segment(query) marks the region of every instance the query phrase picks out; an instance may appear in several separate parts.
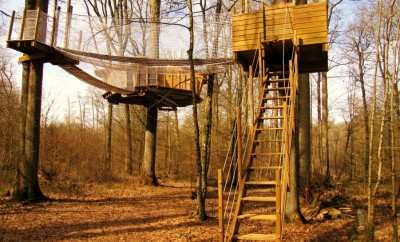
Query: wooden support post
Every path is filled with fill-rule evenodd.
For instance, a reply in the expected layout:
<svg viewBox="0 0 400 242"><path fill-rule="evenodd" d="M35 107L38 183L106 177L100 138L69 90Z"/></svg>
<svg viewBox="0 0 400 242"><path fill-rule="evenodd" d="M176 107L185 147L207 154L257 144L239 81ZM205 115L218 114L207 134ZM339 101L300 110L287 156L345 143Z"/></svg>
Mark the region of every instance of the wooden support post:
<svg viewBox="0 0 400 242"><path fill-rule="evenodd" d="M20 40L23 40L24 35L24 31L26 19L26 14L27 10L25 9L23 13L23 16L21 26L20 36Z"/></svg>
<svg viewBox="0 0 400 242"><path fill-rule="evenodd" d="M281 241L282 231L282 214L281 207L282 209L281 195L281 169L279 168L277 169L276 170L276 231L275 229L276 237L276 241Z"/></svg>
<svg viewBox="0 0 400 242"><path fill-rule="evenodd" d="M64 48L68 48L69 46L69 39L71 24L73 8L71 4L71 0L68 0L67 3L67 12L65 28L64 41Z"/></svg>
<svg viewBox="0 0 400 242"><path fill-rule="evenodd" d="M237 107L237 148L237 159L238 179L239 185L240 185L242 178L242 137L241 111L241 107Z"/></svg>
<svg viewBox="0 0 400 242"><path fill-rule="evenodd" d="M220 169L218 169L218 218L220 234L219 241L222 242L224 241L224 235L223 212L223 179L222 170Z"/></svg>
<svg viewBox="0 0 400 242"><path fill-rule="evenodd" d="M15 15L15 11L13 11L11 17L11 19L9 29L7 40L11 40L12 32L14 23Z"/></svg>
<svg viewBox="0 0 400 242"><path fill-rule="evenodd" d="M59 24L60 16L61 9L58 5L57 9L56 18L55 27L54 38L52 44L52 46L56 46L57 44L58 32L59 28Z"/></svg>
<svg viewBox="0 0 400 242"><path fill-rule="evenodd" d="M38 34L39 30L40 20L40 10L39 8L35 10L37 11L36 14L36 19L34 31L34 40L37 41Z"/></svg>
<svg viewBox="0 0 400 242"><path fill-rule="evenodd" d="M145 81L147 88L149 85L149 72L148 67L146 67L145 76Z"/></svg>
<svg viewBox="0 0 400 242"><path fill-rule="evenodd" d="M58 6L56 5L58 5L57 0L54 1L53 16L53 23L52 27L51 40L50 45L53 46L54 46L55 35L57 27L57 10Z"/></svg>

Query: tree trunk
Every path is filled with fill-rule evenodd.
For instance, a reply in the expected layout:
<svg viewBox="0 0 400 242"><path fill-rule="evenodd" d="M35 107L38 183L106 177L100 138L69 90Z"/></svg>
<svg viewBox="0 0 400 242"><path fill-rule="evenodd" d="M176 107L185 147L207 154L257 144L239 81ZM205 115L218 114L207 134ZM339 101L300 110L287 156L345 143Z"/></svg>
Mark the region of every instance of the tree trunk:
<svg viewBox="0 0 400 242"><path fill-rule="evenodd" d="M207 179L210 160L211 139L212 123L212 119L213 105L212 105L214 85L214 75L210 75L207 80L207 94L203 101L205 106L205 111L206 117L203 124L201 125L203 128L201 136L201 142L202 140L201 149L201 171L199 172L200 176L198 179L198 191L197 191L199 207L199 219L204 221L207 217L205 208L205 204L207 189Z"/></svg>
<svg viewBox="0 0 400 242"><path fill-rule="evenodd" d="M132 134L131 123L130 112L130 108L129 104L125 104L125 118L126 124L125 122L126 128L126 132L125 130L126 136L126 142L127 140L126 149L126 170L127 174L132 175L133 173L133 158L132 154L133 150L132 143Z"/></svg>
<svg viewBox="0 0 400 242"><path fill-rule="evenodd" d="M396 181L397 183L396 174L396 154L395 147L397 147L396 136L396 132L395 128L397 119L395 117L395 103L394 98L395 87L392 87L390 102L390 133L391 141L390 139L391 155L391 174L392 186L391 203L392 209L391 213L392 221L392 242L399 242L398 234L397 211L397 186ZM397 87L397 84L393 85Z"/></svg>
<svg viewBox="0 0 400 242"><path fill-rule="evenodd" d="M146 128L145 133L145 142L142 172L142 176L144 184L150 184L155 186L159 184L158 183L155 173L156 149L156 141L157 123L158 109L150 104L147 108ZM159 25L160 17L160 0L150 0L150 15L151 23L150 30L151 34L150 39L150 47L149 58L159 58L159 45L160 23Z"/></svg>
<svg viewBox="0 0 400 242"><path fill-rule="evenodd" d="M157 178L155 174L155 168L156 146L156 136L157 126L158 112L157 107L148 107L147 110L146 127L145 134L144 155L143 159L142 176L143 182L148 185L158 186Z"/></svg>
<svg viewBox="0 0 400 242"><path fill-rule="evenodd" d="M112 150L112 127L113 107L111 103L108 103L107 123L106 128L106 153L104 170L105 174L106 177L109 178L112 176Z"/></svg>
<svg viewBox="0 0 400 242"><path fill-rule="evenodd" d="M309 134L310 130L310 121L302 123L306 119L310 120L310 99L309 80L308 73L304 75L300 75L298 86L299 90L297 100L298 100L297 104L295 108L295 117L297 117L295 124L295 130L292 141L291 152L290 150L291 158L289 183L290 189L287 195L286 208L285 214L288 220L288 221L292 223L296 221L305 222L305 220L301 213L300 209L299 196L299 191L298 191L300 179L299 176L299 150L299 145L300 139L302 144L306 145L306 142L310 142L310 138ZM311 152L310 147L306 147L302 146L302 149L306 149L305 150L304 162L310 164L310 160L306 161L307 153L309 158L310 156L309 152ZM305 107L301 106L301 113L299 108L301 103L309 103ZM301 0L296 2L296 4L305 4L306 1ZM300 132L300 124L301 128L302 133L302 137L299 136ZM304 116L299 116L299 114L305 112ZM309 165L308 166L307 177L308 179L309 169ZM303 118L304 120L299 121ZM306 118L306 114L308 115Z"/></svg>
<svg viewBox="0 0 400 242"><path fill-rule="evenodd" d="M359 52L358 56L358 60L359 64L358 63L359 73L359 80L361 89L362 97L363 111L364 133L364 157L363 170L363 174L364 188L366 189L368 181L368 170L369 148L369 141L370 137L369 132L369 116L367 100L365 87L364 76L363 53Z"/></svg>
<svg viewBox="0 0 400 242"><path fill-rule="evenodd" d="M20 201L29 200L44 200L45 198L40 188L38 178L39 159L40 137L40 129L41 107L42 90L43 64L40 60L34 60L23 63L22 84L21 103L22 107L21 128L21 145L20 150L22 154L17 170L17 179L13 193L13 198ZM26 0L25 5L25 9L39 9L47 14L48 6L48 0Z"/></svg>
<svg viewBox="0 0 400 242"><path fill-rule="evenodd" d="M322 174L321 170L319 170L323 167L321 166L322 162L322 138L322 127L321 122L322 124L321 105L321 76L322 75L318 74L317 83L317 115L318 123L317 121L318 133L318 143L317 147L318 159L318 173L321 174Z"/></svg>
<svg viewBox="0 0 400 242"><path fill-rule="evenodd" d="M320 72L321 78L321 82L322 86L321 91L322 116L322 140L323 144L322 145L324 152L323 151L324 161L326 165L326 169L325 176L326 182L330 182L330 170L329 149L329 138L328 111L328 92L327 73L325 72L321 73Z"/></svg>
<svg viewBox="0 0 400 242"><path fill-rule="evenodd" d="M197 100L196 87L195 76L195 72L193 60L194 38L193 10L193 5L192 0L187 0L187 4L189 12L189 31L190 35L189 48L187 52L190 65L191 81L192 97L193 111L194 133L194 139L195 161L197 169L197 191L198 211L198 215L200 220L206 220L205 205L205 197L199 196L201 193L201 185L202 185L200 180L202 167L201 160L200 139L199 141L200 136L198 119Z"/></svg>
<svg viewBox="0 0 400 242"><path fill-rule="evenodd" d="M174 111L175 120L174 125L175 123L175 128L176 138L174 142L175 149L173 150L177 153L175 154L179 154L181 146L180 137L179 126L179 122L178 117L177 110ZM179 162L176 156L174 156L174 164L175 162L174 169L174 173L175 175L178 174L179 170Z"/></svg>
<svg viewBox="0 0 400 242"><path fill-rule="evenodd" d="M297 117L298 131L298 142L296 142L297 149L298 153L299 173L299 180L298 182L299 190L304 193L309 191L310 174L311 158L311 114L310 95L310 91L309 74L302 74L299 81L298 86L298 97L297 108L302 111L298 113Z"/></svg>
<svg viewBox="0 0 400 242"><path fill-rule="evenodd" d="M298 135L294 135L294 139L291 147L291 161L289 174L289 179L290 189L287 194L286 208L285 213L287 219L289 223L294 223L300 221L300 222L304 222L304 218L301 213L300 211L300 207L298 191L298 164L296 156L297 156L296 151L296 145Z"/></svg>

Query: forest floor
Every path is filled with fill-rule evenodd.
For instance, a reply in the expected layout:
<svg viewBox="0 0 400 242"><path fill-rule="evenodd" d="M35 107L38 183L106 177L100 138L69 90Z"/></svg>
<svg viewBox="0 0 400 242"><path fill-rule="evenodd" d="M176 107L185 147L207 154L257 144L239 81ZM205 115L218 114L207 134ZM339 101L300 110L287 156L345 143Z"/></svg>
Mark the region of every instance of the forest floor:
<svg viewBox="0 0 400 242"><path fill-rule="evenodd" d="M0 198L0 241L144 241L216 241L218 230L216 215L217 215L216 193L212 192L207 206L210 219L205 222L199 222L194 213L196 206L196 201L191 199L191 189L189 183L166 181L162 181L163 186L155 187L140 186L127 181L97 185L68 185L68 193L64 192L66 184L61 187L43 187L44 193L52 199L43 203L28 203L22 204L9 201L6 197ZM324 219L303 225L299 224L286 226L284 241L357 241L357 232L355 209L351 209L350 214L344 214L335 219ZM389 241L390 227L384 216L378 216L379 224L377 233L378 241ZM349 202L346 206L352 206L357 203L356 199Z"/></svg>

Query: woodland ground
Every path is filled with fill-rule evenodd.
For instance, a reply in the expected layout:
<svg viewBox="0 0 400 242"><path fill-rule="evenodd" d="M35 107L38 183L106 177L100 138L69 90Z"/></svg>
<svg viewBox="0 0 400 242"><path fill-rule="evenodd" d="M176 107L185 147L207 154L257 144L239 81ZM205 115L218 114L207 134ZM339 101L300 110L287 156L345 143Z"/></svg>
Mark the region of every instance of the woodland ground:
<svg viewBox="0 0 400 242"><path fill-rule="evenodd" d="M215 191L211 193L211 197L208 201L208 212L210 219L205 222L199 222L194 214L196 203L191 199L190 184L181 182L163 181L162 186L154 187L140 186L132 182L125 181L97 185L88 184L84 185L64 184L50 187L44 186L43 190L52 200L42 203L28 203L24 204L12 202L4 197L0 199L0 241L146 241L216 241L217 231L217 208ZM354 197L339 205L353 208L350 212L342 215L335 219L328 219L304 225L295 224L286 226L285 241L358 241L356 221L356 207L365 202ZM377 220L378 222L377 241L389 241L391 227L388 220L389 210L389 203L384 203L379 199ZM69 193L64 192L67 186Z"/></svg>

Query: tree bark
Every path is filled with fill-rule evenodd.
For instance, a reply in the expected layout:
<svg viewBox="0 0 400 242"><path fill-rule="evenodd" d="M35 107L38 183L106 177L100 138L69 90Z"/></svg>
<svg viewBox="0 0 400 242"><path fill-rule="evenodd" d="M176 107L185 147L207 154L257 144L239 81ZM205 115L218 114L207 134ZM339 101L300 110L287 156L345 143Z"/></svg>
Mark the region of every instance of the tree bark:
<svg viewBox="0 0 400 242"><path fill-rule="evenodd" d="M298 95L295 109L295 113L294 117L297 117L295 124L294 130L295 130L292 140L291 151L290 150L291 157L290 172L289 183L290 189L287 194L286 209L285 214L288 221L292 223L298 221L305 222L305 220L301 213L300 209L299 196L299 184L300 180L299 161L300 156L299 155L299 145L300 139L305 139L300 141L305 145L306 141L310 142L310 137L308 136L306 131L310 129L310 123L303 122L299 122L301 118L309 119L310 112L309 99L310 95L309 84L309 79L308 75L300 75L298 86ZM308 106L305 107L301 106L301 112L300 111L300 102L308 102ZM299 136L300 124L304 132L302 137ZM311 152L310 147L306 147L302 146L302 149L305 149L305 152ZM298 4L303 4L308 3L304 0L300 0L295 3ZM303 112L308 113L307 117L300 116L298 114ZM304 158L304 162L310 162L309 160L307 161ZM309 165L308 169L307 173L309 173Z"/></svg>
<svg viewBox="0 0 400 242"><path fill-rule="evenodd" d="M326 163L325 181L328 182L330 181L330 169L329 148L329 135L328 114L328 87L327 72L322 72L324 73L320 73L321 77L321 93L322 115L322 142L323 142L322 146L324 151L323 154L325 165Z"/></svg>
<svg viewBox="0 0 400 242"><path fill-rule="evenodd" d="M106 130L106 153L104 169L106 169L104 171L107 178L110 178L112 175L112 127L113 107L111 103L108 103L107 121Z"/></svg>
<svg viewBox="0 0 400 242"><path fill-rule="evenodd" d="M205 207L206 196L207 192L207 182L208 172L210 161L211 137L212 125L212 121L213 105L212 105L214 85L214 75L210 75L207 80L207 92L206 96L203 101L205 106L206 117L202 126L203 128L201 138L201 143L202 141L201 148L201 171L199 172L200 176L198 179L198 189L197 193L199 206L199 219L204 221L207 217Z"/></svg>
<svg viewBox="0 0 400 242"><path fill-rule="evenodd" d="M158 183L155 173L156 149L156 141L157 123L158 109L150 104L147 108L146 128L145 133L145 143L143 161L142 173L143 183L156 186ZM159 45L160 23L159 25L160 17L160 0L150 0L150 16L151 24L150 29L151 29L149 57L154 58L159 58Z"/></svg>
<svg viewBox="0 0 400 242"><path fill-rule="evenodd" d="M392 186L391 203L392 209L391 213L392 225L392 242L399 242L398 234L397 211L397 193L396 164L396 152L395 150L397 146L396 137L397 137L397 133L395 129L397 119L395 117L395 107L394 94L397 83L393 85L391 92L390 105L390 134L391 138L390 142L391 152L391 174Z"/></svg>
<svg viewBox="0 0 400 242"><path fill-rule="evenodd" d="M159 185L155 172L156 145L156 136L157 126L158 112L157 107L147 107L147 112L145 136L144 153L142 171L142 177L144 184L151 185L155 186Z"/></svg>
<svg viewBox="0 0 400 242"><path fill-rule="evenodd" d="M125 118L126 124L125 122L126 128L126 132L125 130L126 136L126 142L127 140L126 148L126 161L125 166L126 164L126 170L127 174L132 175L133 173L133 156L132 151L133 153L132 140L132 134L131 123L130 112L130 108L129 104L125 104Z"/></svg>
<svg viewBox="0 0 400 242"><path fill-rule="evenodd" d="M193 109L194 135L194 139L195 161L197 169L197 194L198 210L198 214L199 220L204 221L207 217L205 211L205 197L201 197L201 184L200 180L202 167L201 160L200 135L198 119L197 98L196 90L195 73L194 65L193 60L194 38L193 10L193 5L192 0L187 0L187 4L189 12L189 31L190 35L189 48L187 52L190 65L191 80L192 98Z"/></svg>
<svg viewBox="0 0 400 242"><path fill-rule="evenodd" d="M13 198L20 201L29 200L33 200L38 201L46 199L40 188L38 178L39 159L40 137L41 100L42 96L43 63L39 60L30 60L30 61L23 63L22 84L21 103L23 112L21 119L21 139L20 150L22 154L17 170L17 181L16 181L13 193ZM26 0L25 5L25 9L39 9L47 14L48 6L48 0Z"/></svg>
<svg viewBox="0 0 400 242"><path fill-rule="evenodd" d="M368 170L369 148L369 141L370 137L369 132L369 116L367 100L366 93L364 77L364 55L363 51L358 48L357 49L358 59L358 63L359 79L362 96L363 113L364 131L364 139L365 137L364 146L364 155L363 172L364 188L366 189L368 181Z"/></svg>
<svg viewBox="0 0 400 242"><path fill-rule="evenodd" d="M318 139L317 149L318 157L318 173L321 174L322 174L321 170L322 158L322 129L321 122L322 124L321 105L321 76L322 75L318 74L317 81L317 115Z"/></svg>
<svg viewBox="0 0 400 242"><path fill-rule="evenodd" d="M309 191L311 159L311 115L310 94L310 90L309 75L307 74L300 75L300 80L298 84L298 110L301 110L296 117L297 117L298 131L298 141L296 144L298 154L299 172L299 180L298 182L299 190L304 193Z"/></svg>
<svg viewBox="0 0 400 242"><path fill-rule="evenodd" d="M289 180L290 188L287 194L286 208L285 213L286 219L287 219L289 223L294 223L300 221L300 222L304 222L305 220L301 213L300 208L298 189L298 166L296 150L296 144L298 137L297 135L294 135L294 138L292 142L293 142L291 146L291 161L289 175L290 173Z"/></svg>

